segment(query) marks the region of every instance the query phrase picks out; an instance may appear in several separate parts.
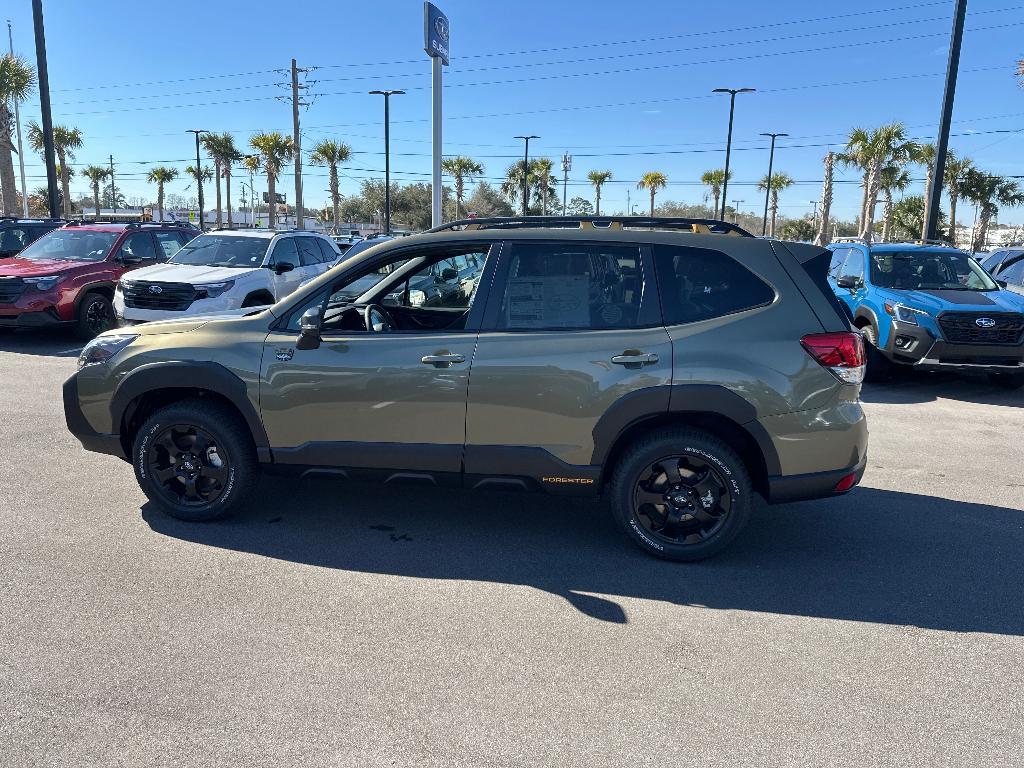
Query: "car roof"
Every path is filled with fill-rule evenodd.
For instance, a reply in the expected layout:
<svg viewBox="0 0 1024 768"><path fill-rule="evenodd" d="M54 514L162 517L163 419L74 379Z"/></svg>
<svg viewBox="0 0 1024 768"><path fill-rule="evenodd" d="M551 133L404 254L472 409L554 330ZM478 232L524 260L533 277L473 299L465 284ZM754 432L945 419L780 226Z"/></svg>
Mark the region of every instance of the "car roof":
<svg viewBox="0 0 1024 768"><path fill-rule="evenodd" d="M241 229L215 228L198 233L201 234L215 234L219 236L238 237L253 237L257 238L270 239L276 236L315 236L330 239L321 233L313 230L277 230L266 228L245 228Z"/></svg>
<svg viewBox="0 0 1024 768"><path fill-rule="evenodd" d="M123 232L127 230L150 231L164 229L189 229L187 225L164 222L165 223L146 223L145 227L132 223L100 223L73 223L65 225L60 229L88 231L113 232Z"/></svg>

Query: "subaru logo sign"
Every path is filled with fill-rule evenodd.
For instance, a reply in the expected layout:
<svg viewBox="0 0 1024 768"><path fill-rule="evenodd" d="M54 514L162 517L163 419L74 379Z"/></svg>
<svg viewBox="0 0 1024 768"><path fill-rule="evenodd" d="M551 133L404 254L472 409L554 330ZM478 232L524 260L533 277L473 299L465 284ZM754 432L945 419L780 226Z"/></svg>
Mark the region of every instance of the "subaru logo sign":
<svg viewBox="0 0 1024 768"><path fill-rule="evenodd" d="M995 326L997 322L993 319L988 317L980 317L975 320L976 325L982 328L991 328Z"/></svg>
<svg viewBox="0 0 1024 768"><path fill-rule="evenodd" d="M448 20L444 13L430 2L424 2L424 50L429 56L440 59L441 63L448 66L449 60L449 46L450 28Z"/></svg>
<svg viewBox="0 0 1024 768"><path fill-rule="evenodd" d="M448 24L447 19L443 17L437 17L434 21L434 25L437 36L443 44L447 44L449 35Z"/></svg>
<svg viewBox="0 0 1024 768"><path fill-rule="evenodd" d="M148 291L154 294L158 294L162 293L162 287L158 285L149 285Z"/></svg>

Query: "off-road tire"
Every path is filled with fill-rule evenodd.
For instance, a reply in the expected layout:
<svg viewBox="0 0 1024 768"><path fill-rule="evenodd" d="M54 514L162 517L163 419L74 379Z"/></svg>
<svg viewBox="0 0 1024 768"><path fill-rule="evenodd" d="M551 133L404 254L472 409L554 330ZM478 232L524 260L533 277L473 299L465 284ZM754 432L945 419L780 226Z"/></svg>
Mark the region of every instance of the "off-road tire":
<svg viewBox="0 0 1024 768"><path fill-rule="evenodd" d="M223 405L196 398L177 402L156 411L142 424L133 439L132 462L139 485L150 501L171 517L192 522L205 522L228 516L242 509L259 480L260 469L253 440L246 424L237 413ZM205 504L175 503L161 486L155 475L155 465L151 457L154 443L169 429L179 425L190 425L214 438L218 457L227 468L223 489L216 498Z"/></svg>
<svg viewBox="0 0 1024 768"><path fill-rule="evenodd" d="M608 496L613 516L631 540L646 552L661 558L677 561L698 561L714 556L730 545L748 523L751 516L754 492L748 470L736 452L722 440L701 430L665 428L654 431L631 444L616 463L608 490ZM634 492L644 472L651 464L670 456L691 456L710 465L721 477L728 492L730 508L720 528L702 542L672 543L649 531L635 507Z"/></svg>
<svg viewBox="0 0 1024 768"><path fill-rule="evenodd" d="M868 325L861 329L863 337L866 355L866 361L865 382L882 382L890 380L893 375L893 363L878 349L878 333L872 325Z"/></svg>

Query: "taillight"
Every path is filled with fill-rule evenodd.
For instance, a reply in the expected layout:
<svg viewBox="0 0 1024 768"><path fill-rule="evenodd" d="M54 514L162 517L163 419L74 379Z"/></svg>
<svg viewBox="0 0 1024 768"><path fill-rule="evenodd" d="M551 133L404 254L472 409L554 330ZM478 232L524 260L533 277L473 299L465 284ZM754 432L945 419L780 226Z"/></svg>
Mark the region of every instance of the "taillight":
<svg viewBox="0 0 1024 768"><path fill-rule="evenodd" d="M861 334L854 332L832 332L805 335L801 340L801 344L818 363L829 370L843 383L858 384L863 381L865 370L865 350Z"/></svg>

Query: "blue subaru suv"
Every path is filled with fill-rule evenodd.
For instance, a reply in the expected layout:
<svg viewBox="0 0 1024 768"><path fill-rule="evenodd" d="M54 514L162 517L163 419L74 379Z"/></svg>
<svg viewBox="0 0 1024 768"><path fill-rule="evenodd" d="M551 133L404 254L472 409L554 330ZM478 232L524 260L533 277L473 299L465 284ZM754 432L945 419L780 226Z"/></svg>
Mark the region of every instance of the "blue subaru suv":
<svg viewBox="0 0 1024 768"><path fill-rule="evenodd" d="M925 243L868 243L853 239L833 241L829 281L838 298L849 308L855 325L862 330L867 349L867 380L883 380L891 374L894 366L909 366L920 369L986 372L995 384L1011 388L1024 387L1024 296L1005 290L969 255L948 245Z"/></svg>

